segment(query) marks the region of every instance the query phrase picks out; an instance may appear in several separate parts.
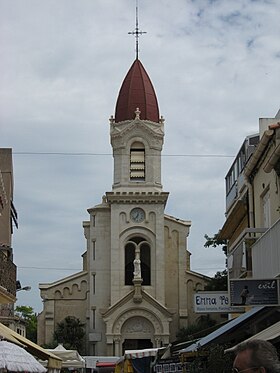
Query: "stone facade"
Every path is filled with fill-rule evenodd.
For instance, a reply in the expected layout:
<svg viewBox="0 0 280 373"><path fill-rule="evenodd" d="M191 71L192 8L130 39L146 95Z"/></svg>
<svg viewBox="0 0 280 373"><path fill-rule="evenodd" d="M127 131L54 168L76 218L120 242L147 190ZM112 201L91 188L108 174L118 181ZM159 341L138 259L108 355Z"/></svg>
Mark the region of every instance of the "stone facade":
<svg viewBox="0 0 280 373"><path fill-rule="evenodd" d="M110 134L114 160L114 176L112 189L103 196L100 204L88 209L90 219L83 224L87 247L83 257L84 261L84 271L54 283L40 285L41 295L44 301L44 309L39 318L39 343L49 343L57 323L69 315L78 317L86 326L85 352L89 355L122 355L125 349L144 348L166 346L175 339L179 329L195 321L196 317L193 310L193 294L198 290L203 290L208 278L190 270L190 254L187 248L187 240L192 222L166 215L165 208L169 193L163 191L161 176L161 154L164 136L164 122L162 118L157 122L141 118L141 108L135 107L135 118L118 122L112 117L110 121Z"/></svg>

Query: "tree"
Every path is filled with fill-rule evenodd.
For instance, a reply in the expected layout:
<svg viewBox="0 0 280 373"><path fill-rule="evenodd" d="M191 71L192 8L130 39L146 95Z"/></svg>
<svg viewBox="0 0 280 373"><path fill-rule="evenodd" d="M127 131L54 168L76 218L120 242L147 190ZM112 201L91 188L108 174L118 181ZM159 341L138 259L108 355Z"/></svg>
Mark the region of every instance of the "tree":
<svg viewBox="0 0 280 373"><path fill-rule="evenodd" d="M205 287L204 290L209 291L227 291L228 287L228 274L226 269L223 271L218 271ZM206 240L205 245L203 246L207 248L211 246L215 248L219 246L222 246L222 250L226 256L227 252L227 240L219 238L219 233L215 233L213 237L211 237L206 234L205 233L204 237Z"/></svg>
<svg viewBox="0 0 280 373"><path fill-rule="evenodd" d="M208 248L209 247L211 246L215 248L218 246L222 246L222 250L226 256L227 252L227 240L219 238L219 233L215 233L213 237L211 237L206 234L205 233L204 237L206 240L204 247Z"/></svg>
<svg viewBox="0 0 280 373"><path fill-rule="evenodd" d="M75 349L82 353L82 349L84 344L83 341L85 333L84 328L84 324L81 323L79 319L73 316L68 316L57 325L53 335L54 339L57 343L62 343L66 349Z"/></svg>
<svg viewBox="0 0 280 373"><path fill-rule="evenodd" d="M185 327L181 328L177 334L177 338L181 340L190 340L196 338L197 333L201 337L204 333L198 333L200 332L205 331L205 335L207 335L208 331L208 329L216 324L216 320L211 319L210 315L208 314L206 315L202 315L197 319L196 323L191 324L187 327Z"/></svg>
<svg viewBox="0 0 280 373"><path fill-rule="evenodd" d="M223 271L219 271L215 274L213 278L212 277L204 288L205 291L227 291L228 289L228 273L226 269Z"/></svg>
<svg viewBox="0 0 280 373"><path fill-rule="evenodd" d="M37 342L37 316L32 307L28 306L17 306L15 309L16 315L21 318L26 322L26 336L27 338L35 343Z"/></svg>

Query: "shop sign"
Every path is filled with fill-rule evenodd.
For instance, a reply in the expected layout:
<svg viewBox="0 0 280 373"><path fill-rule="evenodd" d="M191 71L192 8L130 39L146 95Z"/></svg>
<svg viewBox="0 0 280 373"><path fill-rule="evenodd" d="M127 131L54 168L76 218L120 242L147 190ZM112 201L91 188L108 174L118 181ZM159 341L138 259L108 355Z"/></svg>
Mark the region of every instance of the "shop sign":
<svg viewBox="0 0 280 373"><path fill-rule="evenodd" d="M211 312L223 313L240 312L240 307L231 307L230 302L230 298L228 292L204 292L202 291L194 294L194 309L196 313L213 313Z"/></svg>
<svg viewBox="0 0 280 373"><path fill-rule="evenodd" d="M271 279L246 279L230 280L230 304L233 306L245 306L249 305L254 306L258 306L279 305L279 280L275 278Z"/></svg>

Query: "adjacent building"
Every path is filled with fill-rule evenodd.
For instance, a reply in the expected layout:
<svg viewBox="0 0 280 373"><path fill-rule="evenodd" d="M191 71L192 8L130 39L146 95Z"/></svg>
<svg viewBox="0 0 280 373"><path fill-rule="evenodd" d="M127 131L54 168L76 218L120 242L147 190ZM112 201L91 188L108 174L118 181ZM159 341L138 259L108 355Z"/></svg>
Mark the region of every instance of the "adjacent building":
<svg viewBox="0 0 280 373"><path fill-rule="evenodd" d="M168 194L163 188L161 174L161 155L164 138L164 120L160 115L156 94L151 81L138 57L130 68L122 84L117 100L115 114L110 120L110 137L114 160L114 173L112 190L105 193L100 204L88 209L89 219L83 223L87 251L83 255L83 271L53 283L39 285L44 307L39 317L39 344L47 343L51 341L56 324L68 316L78 317L86 326L85 352L89 355L121 355L125 349L133 349L166 346L175 339L179 329L195 322L197 317L193 309L193 294L198 290L203 290L207 277L190 270L190 253L187 247L187 240L192 222L168 215L165 211Z"/></svg>
<svg viewBox="0 0 280 373"><path fill-rule="evenodd" d="M8 148L0 148L0 305L14 303L16 300L16 266L13 262L13 253L11 245L13 229L14 225L17 226L17 213L13 203L13 176L12 153L12 149Z"/></svg>
<svg viewBox="0 0 280 373"><path fill-rule="evenodd" d="M259 130L258 134L246 137L226 177L226 220L220 232L218 237L228 240L228 253L227 262L230 279L240 279L244 278L259 279L271 279L280 275L280 110L274 118L259 118Z"/></svg>
<svg viewBox="0 0 280 373"><path fill-rule="evenodd" d="M13 193L14 187L12 153L12 149L8 148L1 148L0 151L0 322L17 332L25 336L25 322L19 317L14 315L14 304L16 300L16 292L19 286L19 281L16 281L17 273L17 268L13 260L12 237L14 227L18 227L17 212L13 203Z"/></svg>

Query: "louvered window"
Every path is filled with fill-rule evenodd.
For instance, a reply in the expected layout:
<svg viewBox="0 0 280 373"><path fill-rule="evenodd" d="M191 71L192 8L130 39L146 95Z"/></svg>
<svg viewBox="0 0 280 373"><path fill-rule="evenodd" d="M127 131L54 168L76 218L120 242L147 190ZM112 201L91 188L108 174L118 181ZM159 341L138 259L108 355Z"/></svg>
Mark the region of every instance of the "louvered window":
<svg viewBox="0 0 280 373"><path fill-rule="evenodd" d="M133 181L145 181L145 149L140 149L132 148L130 152L130 180Z"/></svg>

